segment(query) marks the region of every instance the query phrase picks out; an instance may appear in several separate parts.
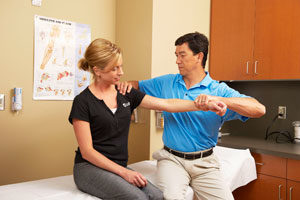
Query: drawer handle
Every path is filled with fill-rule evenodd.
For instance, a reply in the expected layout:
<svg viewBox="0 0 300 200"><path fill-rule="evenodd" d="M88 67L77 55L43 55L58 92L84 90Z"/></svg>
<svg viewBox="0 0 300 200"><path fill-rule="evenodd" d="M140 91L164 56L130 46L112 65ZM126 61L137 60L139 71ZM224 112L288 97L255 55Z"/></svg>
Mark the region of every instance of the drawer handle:
<svg viewBox="0 0 300 200"><path fill-rule="evenodd" d="M282 185L279 185L279 195L278 193L279 197L279 200L281 200L281 189Z"/></svg>
<svg viewBox="0 0 300 200"><path fill-rule="evenodd" d="M256 163L256 165L264 166L263 165L265 164L263 163Z"/></svg>
<svg viewBox="0 0 300 200"><path fill-rule="evenodd" d="M292 200L292 191L293 187L290 187L290 193L289 197L290 195L290 200Z"/></svg>

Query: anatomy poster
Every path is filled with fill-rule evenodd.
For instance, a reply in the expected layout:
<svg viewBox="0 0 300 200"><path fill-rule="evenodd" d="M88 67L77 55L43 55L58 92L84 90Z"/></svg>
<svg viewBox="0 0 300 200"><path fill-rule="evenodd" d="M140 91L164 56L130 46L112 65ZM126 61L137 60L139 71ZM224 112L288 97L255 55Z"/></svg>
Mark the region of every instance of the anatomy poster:
<svg viewBox="0 0 300 200"><path fill-rule="evenodd" d="M89 84L90 76L89 72L86 72L78 69L77 64L78 60L83 57L85 49L91 40L91 34L89 26L68 21L62 20L39 16L35 15L35 37L34 60L34 86L33 99L38 100L71 100L85 88Z"/></svg>

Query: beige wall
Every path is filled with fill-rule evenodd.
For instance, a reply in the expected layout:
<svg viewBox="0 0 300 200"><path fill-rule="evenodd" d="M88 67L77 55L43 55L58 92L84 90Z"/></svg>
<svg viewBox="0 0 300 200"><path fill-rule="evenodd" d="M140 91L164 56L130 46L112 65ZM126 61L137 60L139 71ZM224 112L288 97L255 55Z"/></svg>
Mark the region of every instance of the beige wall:
<svg viewBox="0 0 300 200"><path fill-rule="evenodd" d="M114 41L120 45L124 52L124 68L125 74L123 80L137 80L146 79L168 73L177 73L174 53L175 49L174 42L177 37L188 32L198 31L209 35L209 12L210 0L93 0L77 1L71 0L61 0L42 1L42 7L31 6L31 1L25 0L0 0L0 19L1 35L0 40L1 48L0 53L1 57L0 94L6 94L6 111L0 111L0 157L1 161L0 170L0 185L63 175L72 174L74 151L77 145L73 132L72 127L67 121L72 101L32 101L33 83L33 41L34 23L33 18L35 14L50 17L91 25L92 39L102 37ZM155 128L154 112L141 110L141 123L131 125L129 144L129 163L151 158L152 152L161 147L162 130ZM15 87L23 87L23 110L17 115L10 110L11 89Z"/></svg>
<svg viewBox="0 0 300 200"><path fill-rule="evenodd" d="M124 73L123 80L138 80L151 78L151 60L152 38L152 0L118 0L117 2L116 17L116 42L123 50L123 66ZM147 159L149 159L150 136L149 111L138 108L140 112L140 123L131 123L129 139L129 163L135 162Z"/></svg>
<svg viewBox="0 0 300 200"><path fill-rule="evenodd" d="M42 7L33 7L30 0L0 0L0 21L1 33L0 42L1 46L0 51L1 58L0 87L0 93L5 94L6 102L6 109L0 113L0 185L63 175L71 174L73 165L74 151L77 146L72 127L67 121L72 101L35 101L32 99L33 89L33 64L34 14L38 15L71 21L90 25L92 32L92 39L99 37L103 37L115 41L115 12L116 4L115 0L87 0L83 1L75 0L51 0L42 2ZM11 112L11 90L15 87L23 87L23 109L18 115Z"/></svg>
<svg viewBox="0 0 300 200"><path fill-rule="evenodd" d="M151 77L154 77L171 73L178 73L175 54L175 40L179 37L187 33L197 31L203 33L208 37L209 35L210 9L210 0L162 0L153 0L153 22L152 35L153 33L152 42L152 56ZM156 150L162 147L162 129L157 129L155 126L155 116L154 112L151 112L150 141L150 156Z"/></svg>

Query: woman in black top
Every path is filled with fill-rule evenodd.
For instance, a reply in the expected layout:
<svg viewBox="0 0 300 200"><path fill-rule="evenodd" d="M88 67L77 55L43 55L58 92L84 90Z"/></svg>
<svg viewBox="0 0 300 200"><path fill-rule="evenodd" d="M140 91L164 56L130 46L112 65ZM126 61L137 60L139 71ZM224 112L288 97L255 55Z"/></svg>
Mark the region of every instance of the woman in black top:
<svg viewBox="0 0 300 200"><path fill-rule="evenodd" d="M74 168L74 177L75 183L80 190L103 199L164 199L161 191L149 182L143 175L128 168L127 169L128 153L128 134L129 130L131 113L138 106L150 109L162 110L170 112L179 112L200 110L195 106L194 101L174 99L161 99L149 96L137 90L133 89L124 95L119 93L115 85L119 83L120 78L123 74L122 65L122 57L120 48L106 39L96 39L90 44L86 50L85 55L78 63L79 69L88 70L94 75L94 82L92 83L74 99L71 112L69 118L70 123L72 123L79 147L76 153ZM204 109L226 113L226 105L222 104L211 103Z"/></svg>

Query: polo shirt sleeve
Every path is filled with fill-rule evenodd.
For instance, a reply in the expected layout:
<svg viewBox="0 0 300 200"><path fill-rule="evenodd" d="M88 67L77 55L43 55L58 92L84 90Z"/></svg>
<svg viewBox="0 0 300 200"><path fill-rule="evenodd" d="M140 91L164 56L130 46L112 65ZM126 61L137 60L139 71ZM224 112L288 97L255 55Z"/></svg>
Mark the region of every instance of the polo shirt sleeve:
<svg viewBox="0 0 300 200"><path fill-rule="evenodd" d="M130 101L131 111L131 112L137 107L138 107L146 94L145 93L140 91L133 88L132 88L130 92L131 93L126 93L126 98Z"/></svg>
<svg viewBox="0 0 300 200"><path fill-rule="evenodd" d="M75 118L81 120L89 122L89 112L88 105L85 98L80 98L80 96L76 96L74 99L72 106L72 108L69 117L69 121L72 125L72 120Z"/></svg>
<svg viewBox="0 0 300 200"><path fill-rule="evenodd" d="M252 97L242 94L241 94L237 91L231 88L225 83L221 82L223 83L220 83L219 91L218 89L219 96L226 97L239 97L243 98L246 97L250 98ZM228 108L226 114L222 117L223 119L223 121L228 121L238 119L244 122L249 119L249 117L243 116L229 109Z"/></svg>
<svg viewBox="0 0 300 200"><path fill-rule="evenodd" d="M169 75L165 75L150 79L146 80L143 80L139 81L139 88L140 90L148 95L160 98L162 93L161 91L162 91L163 86L167 81L170 85L171 83L171 74L167 74Z"/></svg>

